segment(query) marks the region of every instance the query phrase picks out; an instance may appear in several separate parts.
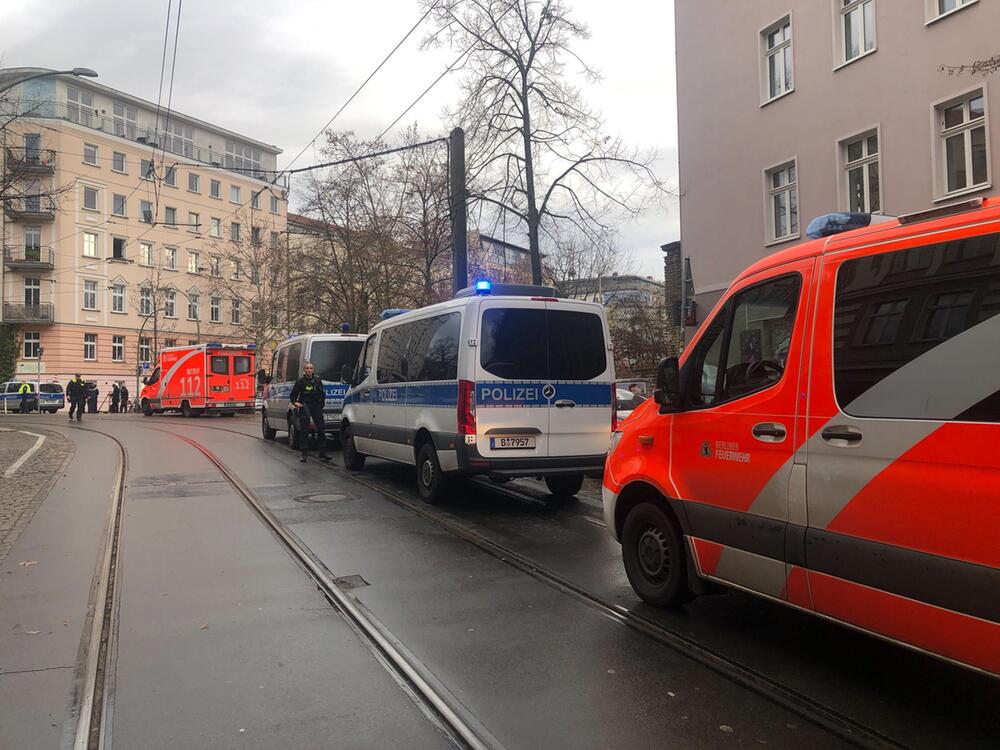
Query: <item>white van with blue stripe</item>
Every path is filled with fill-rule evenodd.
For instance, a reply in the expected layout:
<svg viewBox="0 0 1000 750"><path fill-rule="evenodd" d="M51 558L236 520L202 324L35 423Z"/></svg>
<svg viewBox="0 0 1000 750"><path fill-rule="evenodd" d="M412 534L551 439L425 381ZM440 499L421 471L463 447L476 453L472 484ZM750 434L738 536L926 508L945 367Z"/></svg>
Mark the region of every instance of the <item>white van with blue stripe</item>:
<svg viewBox="0 0 1000 750"><path fill-rule="evenodd" d="M293 384L302 376L304 362L312 362L315 368L315 375L323 381L325 394L324 415L327 431L335 436L339 435L340 416L344 398L348 388L341 378L345 365L353 369L365 339L364 334L336 333L305 334L292 336L280 343L274 352L269 380L263 393L262 416L262 432L265 439L273 440L278 430L287 430L289 437L289 443L293 450L299 450L298 427L289 398Z"/></svg>
<svg viewBox="0 0 1000 750"><path fill-rule="evenodd" d="M499 482L526 476L543 478L553 495L570 496L579 491L584 477L601 475L612 429L615 371L604 307L596 303L557 298L552 288L478 283L446 302L398 315L376 325L368 336L344 401L340 435L346 466L357 471L369 455L417 466L419 494L430 503L444 499L451 479L465 475L483 474Z"/></svg>

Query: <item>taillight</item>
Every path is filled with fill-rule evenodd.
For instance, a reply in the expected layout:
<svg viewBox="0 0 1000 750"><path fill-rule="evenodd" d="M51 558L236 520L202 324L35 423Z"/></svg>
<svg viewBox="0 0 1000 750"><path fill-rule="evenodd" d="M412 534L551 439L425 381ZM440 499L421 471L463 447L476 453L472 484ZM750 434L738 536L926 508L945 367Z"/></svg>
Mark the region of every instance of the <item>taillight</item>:
<svg viewBox="0 0 1000 750"><path fill-rule="evenodd" d="M472 381L463 380L459 380L458 385L458 434L465 435L475 435L477 431L475 409L474 390L475 386Z"/></svg>
<svg viewBox="0 0 1000 750"><path fill-rule="evenodd" d="M616 387L614 383L611 384L611 403L612 407L611 428L612 433L617 432L619 428L619 423L617 411L617 398Z"/></svg>

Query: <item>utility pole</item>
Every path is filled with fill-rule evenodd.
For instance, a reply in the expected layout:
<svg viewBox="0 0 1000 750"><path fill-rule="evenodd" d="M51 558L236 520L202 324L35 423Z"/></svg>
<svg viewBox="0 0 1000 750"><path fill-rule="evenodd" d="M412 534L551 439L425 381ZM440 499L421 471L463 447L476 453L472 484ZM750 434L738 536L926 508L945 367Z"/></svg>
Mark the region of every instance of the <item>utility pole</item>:
<svg viewBox="0 0 1000 750"><path fill-rule="evenodd" d="M453 291L457 292L468 285L467 252L467 195L465 179L465 136L463 128L456 128L451 131L449 138L450 174L450 195L453 253Z"/></svg>

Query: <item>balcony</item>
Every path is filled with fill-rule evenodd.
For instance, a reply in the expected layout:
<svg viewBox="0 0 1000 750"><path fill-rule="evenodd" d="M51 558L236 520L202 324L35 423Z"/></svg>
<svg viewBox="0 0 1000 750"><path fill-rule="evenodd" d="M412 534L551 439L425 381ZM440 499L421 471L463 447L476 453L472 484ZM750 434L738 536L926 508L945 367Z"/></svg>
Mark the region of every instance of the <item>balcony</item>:
<svg viewBox="0 0 1000 750"><path fill-rule="evenodd" d="M52 149L43 149L35 147L6 147L6 151L8 172L17 175L40 174L54 174L56 163L56 151Z"/></svg>
<svg viewBox="0 0 1000 750"><path fill-rule="evenodd" d="M54 319L54 308L52 303L25 304L21 303L5 303L3 305L4 322L12 323L51 324Z"/></svg>
<svg viewBox="0 0 1000 750"><path fill-rule="evenodd" d="M13 270L54 270L54 250L49 246L4 246L3 262L6 267Z"/></svg>
<svg viewBox="0 0 1000 750"><path fill-rule="evenodd" d="M44 195L10 198L5 203L4 208L8 216L14 221L51 221L55 219L56 209L55 199L51 196Z"/></svg>

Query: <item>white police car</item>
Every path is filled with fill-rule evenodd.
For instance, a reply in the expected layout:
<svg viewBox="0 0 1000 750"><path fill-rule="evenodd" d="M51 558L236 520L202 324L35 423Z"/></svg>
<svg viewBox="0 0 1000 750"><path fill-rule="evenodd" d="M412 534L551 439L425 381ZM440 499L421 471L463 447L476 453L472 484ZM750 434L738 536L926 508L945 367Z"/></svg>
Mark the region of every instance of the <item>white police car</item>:
<svg viewBox="0 0 1000 750"><path fill-rule="evenodd" d="M365 339L365 335L348 333L346 323L342 333L303 334L290 337L277 346L274 352L271 371L264 390L261 410L262 434L265 439L273 440L279 429L288 431L290 446L296 451L299 447L298 427L289 398L293 384L303 375L303 363L313 362L316 376L323 380L325 393L324 416L327 432L339 436L341 407L347 388L341 378L345 366L353 369Z"/></svg>
<svg viewBox="0 0 1000 750"><path fill-rule="evenodd" d="M417 466L418 489L425 500L436 503L445 497L451 477L481 473L499 481L521 476L543 477L553 495L571 496L580 489L584 475L601 475L612 429L615 373L604 307L596 303L560 299L547 287L492 285L483 281L458 293L454 299L414 311L403 311L374 327L367 338L344 401L341 438L346 466L357 471L371 455Z"/></svg>

